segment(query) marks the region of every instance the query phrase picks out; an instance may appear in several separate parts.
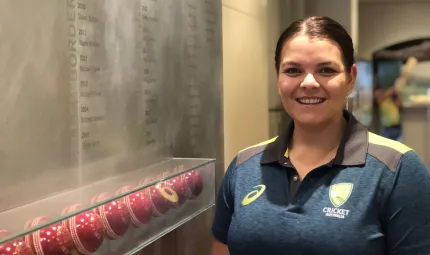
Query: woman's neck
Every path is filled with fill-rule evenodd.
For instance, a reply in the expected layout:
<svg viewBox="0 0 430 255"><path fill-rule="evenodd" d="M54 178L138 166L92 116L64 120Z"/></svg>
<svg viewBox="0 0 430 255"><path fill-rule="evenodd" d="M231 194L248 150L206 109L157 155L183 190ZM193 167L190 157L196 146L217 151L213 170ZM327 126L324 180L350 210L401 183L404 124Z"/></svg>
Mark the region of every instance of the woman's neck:
<svg viewBox="0 0 430 255"><path fill-rule="evenodd" d="M305 159L311 164L317 164L321 161L327 160L328 157L330 161L336 153L344 133L346 126L346 122L342 114L336 119L328 122L324 124L313 127L305 127L299 123L294 123L294 130L291 143L289 147L290 155L294 157L297 160L301 161Z"/></svg>

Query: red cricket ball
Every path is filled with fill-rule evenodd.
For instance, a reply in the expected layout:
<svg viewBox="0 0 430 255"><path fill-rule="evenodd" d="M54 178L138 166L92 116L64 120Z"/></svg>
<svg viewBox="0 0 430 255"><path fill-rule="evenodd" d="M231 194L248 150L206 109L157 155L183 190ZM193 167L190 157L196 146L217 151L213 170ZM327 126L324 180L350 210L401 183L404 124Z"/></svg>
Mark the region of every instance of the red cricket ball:
<svg viewBox="0 0 430 255"><path fill-rule="evenodd" d="M34 255L34 253L32 249L27 245L23 239L19 238L18 239L10 241L6 243L2 244L0 244L0 255ZM0 230L0 240L5 238L11 234L8 231L4 230Z"/></svg>
<svg viewBox="0 0 430 255"><path fill-rule="evenodd" d="M141 227L145 224L150 221L152 212L151 202L149 196L145 194L141 190L133 193L122 198L121 201L124 203L128 210L133 226L137 227ZM125 193L133 189L133 187L129 185L123 187L117 191L117 194Z"/></svg>
<svg viewBox="0 0 430 255"><path fill-rule="evenodd" d="M102 245L104 237L104 230L102 221L99 215L93 211L86 211L68 219L63 222L64 226L66 226L69 231L71 235L72 239L77 251L81 254L89 255L94 252ZM83 208L83 205L77 204L67 208L63 211L63 215L71 213L75 211Z"/></svg>
<svg viewBox="0 0 430 255"><path fill-rule="evenodd" d="M187 199L193 199L197 197L202 191L203 187L203 181L198 171L193 170L188 172L181 175L183 179L186 184L186 195Z"/></svg>
<svg viewBox="0 0 430 255"><path fill-rule="evenodd" d="M187 198L186 196L187 188L186 184L184 180L181 176L176 176L166 181L166 182L170 187L172 189L175 191L178 197L178 205L180 206L184 204L186 202Z"/></svg>
<svg viewBox="0 0 430 255"><path fill-rule="evenodd" d="M149 196L151 203L153 216L158 217L164 214L171 208L178 207L179 205L179 198L175 191L167 184L165 182L161 182L144 190L144 193Z"/></svg>
<svg viewBox="0 0 430 255"><path fill-rule="evenodd" d="M34 250L37 255L49 255L53 254L60 255L68 255L72 253L73 243L70 234L66 227L64 227L62 223L56 223L47 227L37 230L30 234L25 237L25 242ZM26 229L31 228L49 221L48 217L39 217L27 222L25 226Z"/></svg>
<svg viewBox="0 0 430 255"><path fill-rule="evenodd" d="M103 223L106 234L110 239L117 239L124 235L127 231L129 227L130 220L130 216L126 207L120 200L115 200L100 206L93 210L100 216ZM97 196L92 199L92 203L102 202L109 198L109 194L105 192Z"/></svg>

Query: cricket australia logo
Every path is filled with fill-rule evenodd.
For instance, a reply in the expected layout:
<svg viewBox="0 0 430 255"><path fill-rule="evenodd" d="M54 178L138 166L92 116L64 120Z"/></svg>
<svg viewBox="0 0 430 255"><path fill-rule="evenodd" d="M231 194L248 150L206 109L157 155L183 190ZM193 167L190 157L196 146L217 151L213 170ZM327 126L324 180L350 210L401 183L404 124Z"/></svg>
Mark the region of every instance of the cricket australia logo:
<svg viewBox="0 0 430 255"><path fill-rule="evenodd" d="M338 207L341 207L348 200L352 192L353 188L353 184L351 183L340 183L332 185L331 186L329 190L329 196L331 203L334 207L324 207L323 211L327 217L334 217L343 219L348 216L350 210L342 209Z"/></svg>

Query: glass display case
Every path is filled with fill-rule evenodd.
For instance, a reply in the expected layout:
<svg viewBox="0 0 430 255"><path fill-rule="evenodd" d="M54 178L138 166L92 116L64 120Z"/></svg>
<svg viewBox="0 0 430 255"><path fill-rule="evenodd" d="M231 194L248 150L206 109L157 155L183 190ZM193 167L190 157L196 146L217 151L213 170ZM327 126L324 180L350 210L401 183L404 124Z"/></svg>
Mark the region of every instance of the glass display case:
<svg viewBox="0 0 430 255"><path fill-rule="evenodd" d="M215 167L214 160L208 159L181 159L177 158L165 161L152 166L62 193L8 210L0 213L0 220L3 229L0 230L0 254L72 254L73 250L81 254L133 254L157 239L214 205L215 191Z"/></svg>
<svg viewBox="0 0 430 255"><path fill-rule="evenodd" d="M46 255L69 254L135 254L154 241L158 247L175 247L168 251L144 254L201 254L210 239L209 224L216 186L223 174L222 73L221 0L111 0L72 0L60 1L6 0L0 3L0 112L0 254L25 254Z"/></svg>

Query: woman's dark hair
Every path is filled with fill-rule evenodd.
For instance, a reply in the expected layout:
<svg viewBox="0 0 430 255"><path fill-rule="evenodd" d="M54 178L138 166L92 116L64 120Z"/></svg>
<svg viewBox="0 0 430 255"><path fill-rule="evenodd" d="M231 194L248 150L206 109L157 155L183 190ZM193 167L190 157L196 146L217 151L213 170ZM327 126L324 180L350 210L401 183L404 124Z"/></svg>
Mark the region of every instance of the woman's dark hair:
<svg viewBox="0 0 430 255"><path fill-rule="evenodd" d="M350 71L352 66L355 62L354 57L354 51L352 39L344 27L334 20L328 17L322 16L313 16L307 18L298 20L294 22L281 34L276 47L275 64L277 72L279 72L282 50L285 43L287 41L293 37L301 34L309 36L310 38L325 39L336 42L340 46L342 53L343 61L346 71Z"/></svg>

